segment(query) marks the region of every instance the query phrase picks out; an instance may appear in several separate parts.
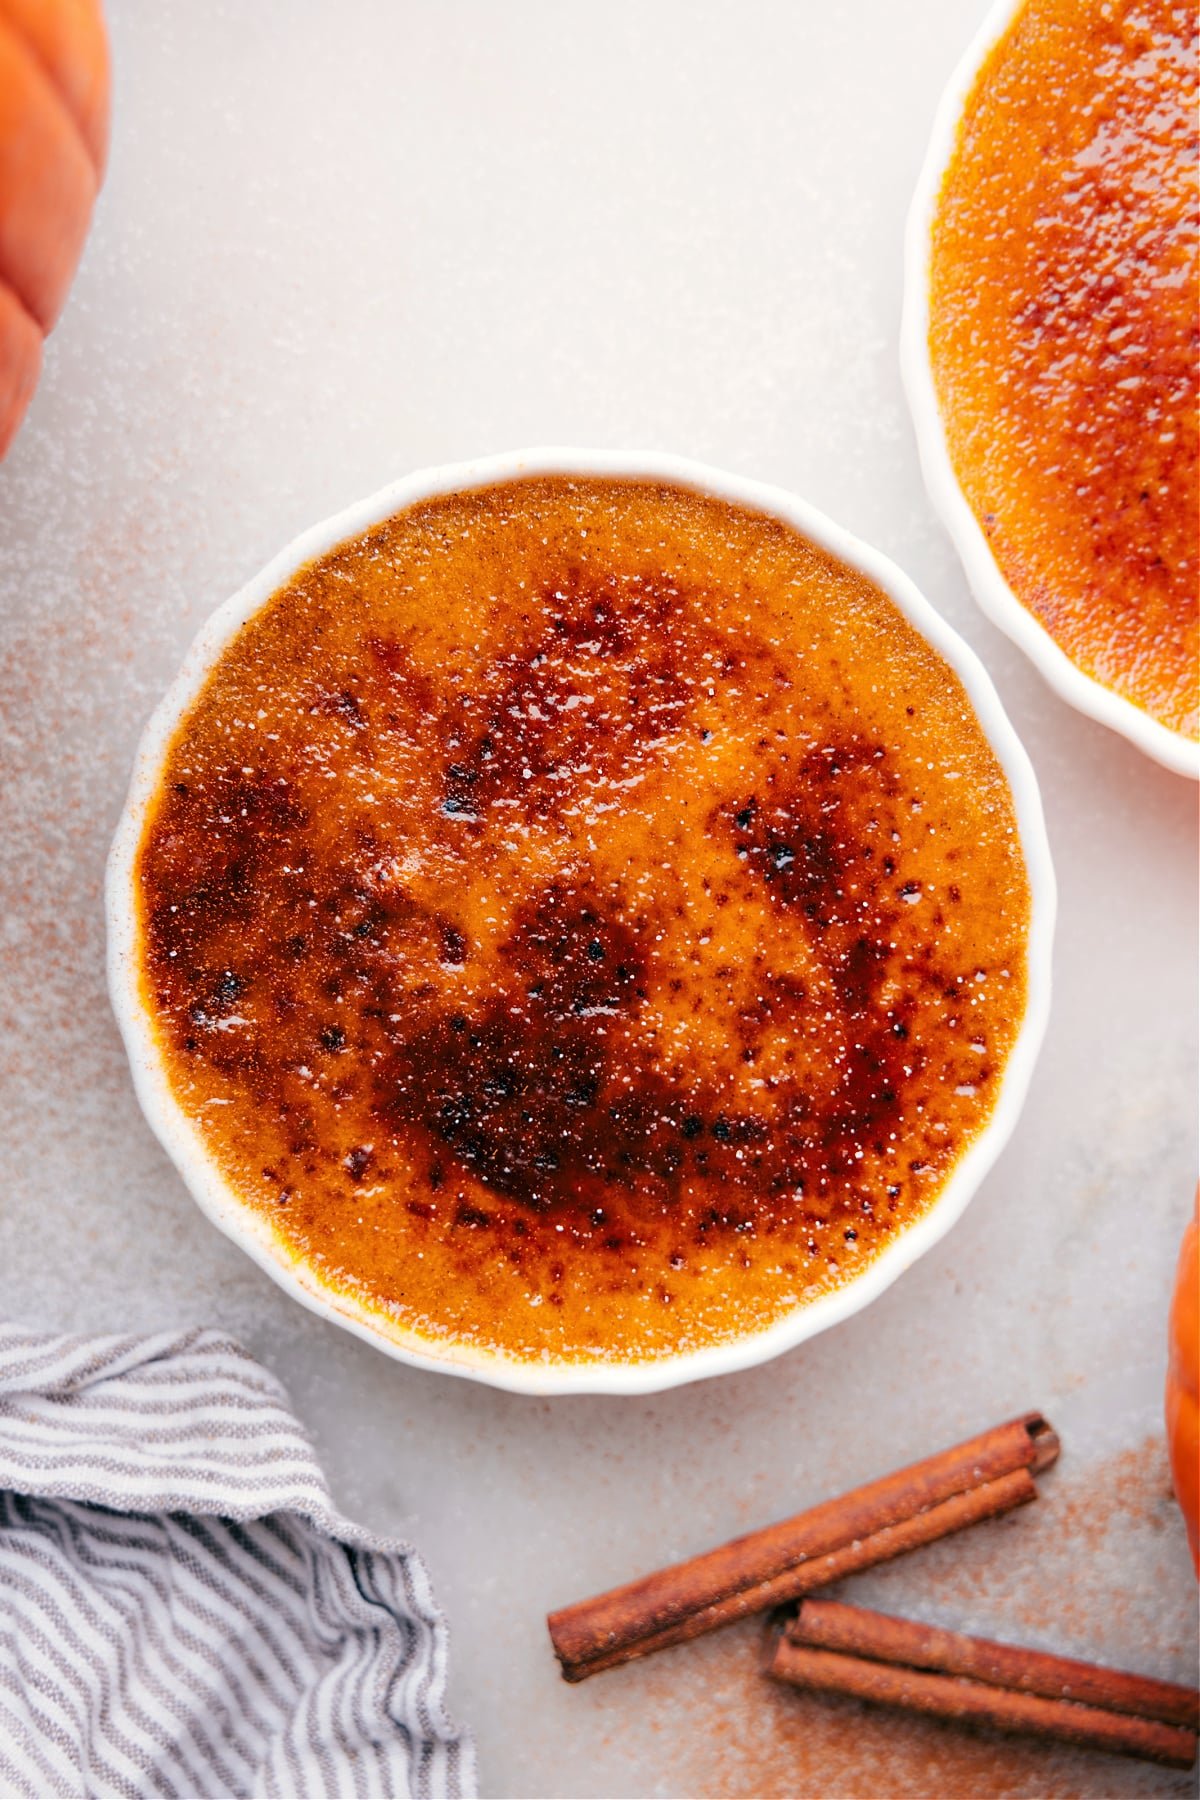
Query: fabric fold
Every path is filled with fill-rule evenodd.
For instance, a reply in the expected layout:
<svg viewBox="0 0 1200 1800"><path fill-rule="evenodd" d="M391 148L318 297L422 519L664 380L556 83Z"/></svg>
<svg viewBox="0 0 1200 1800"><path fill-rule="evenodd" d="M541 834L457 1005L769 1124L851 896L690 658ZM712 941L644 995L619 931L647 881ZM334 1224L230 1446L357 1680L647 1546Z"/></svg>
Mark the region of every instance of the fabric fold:
<svg viewBox="0 0 1200 1800"><path fill-rule="evenodd" d="M446 1712L447 1632L420 1558L410 1545L370 1533L338 1514L310 1442L276 1380L232 1338L212 1330L101 1338L51 1336L0 1325L0 1790L19 1795L121 1796L468 1796L475 1792L474 1748Z"/></svg>

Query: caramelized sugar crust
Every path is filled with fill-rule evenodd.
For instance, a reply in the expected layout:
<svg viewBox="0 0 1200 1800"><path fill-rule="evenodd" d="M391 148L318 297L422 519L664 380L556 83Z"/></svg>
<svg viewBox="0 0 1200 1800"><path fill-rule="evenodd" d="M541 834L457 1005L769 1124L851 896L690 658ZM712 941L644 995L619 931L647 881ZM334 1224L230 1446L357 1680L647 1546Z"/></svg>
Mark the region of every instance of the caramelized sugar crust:
<svg viewBox="0 0 1200 1800"><path fill-rule="evenodd" d="M935 383L955 474L1011 588L1080 668L1179 733L1197 736L1197 142L1196 13L1181 0L1029 0L983 66L967 104L933 230L930 345Z"/></svg>
<svg viewBox="0 0 1200 1800"><path fill-rule="evenodd" d="M178 730L145 829L138 865L144 991L174 1091L232 1186L324 1280L420 1333L522 1358L645 1359L755 1331L851 1276L929 1205L988 1116L1024 1007L1028 893L1008 788L957 680L872 584L775 520L667 486L552 476L420 504L308 566L238 633Z"/></svg>

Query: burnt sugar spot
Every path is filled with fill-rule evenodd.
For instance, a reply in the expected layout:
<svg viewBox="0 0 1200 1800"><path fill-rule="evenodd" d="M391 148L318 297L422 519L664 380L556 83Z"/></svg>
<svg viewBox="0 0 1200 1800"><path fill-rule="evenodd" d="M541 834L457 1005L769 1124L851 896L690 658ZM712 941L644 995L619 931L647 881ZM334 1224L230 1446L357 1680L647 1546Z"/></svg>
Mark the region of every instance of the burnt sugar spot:
<svg viewBox="0 0 1200 1800"><path fill-rule="evenodd" d="M373 1084L377 1116L420 1162L422 1142L506 1200L566 1223L572 1235L624 1250L628 1239L613 1232L614 1214L622 1231L645 1231L665 1212L677 1214L676 1226L703 1239L715 1232L752 1232L761 1212L803 1185L807 1163L790 1114L783 1138L772 1138L778 1118L723 1109L712 1076L666 1077L650 1040L634 1026L647 997L649 922L624 914L619 898L553 885L522 913L498 954L502 972L497 994L471 1019L447 1011L412 1038L396 1033ZM818 1134L810 1133L807 1148L818 1154ZM714 1185L724 1190L719 1205L711 1202Z"/></svg>
<svg viewBox="0 0 1200 1800"><path fill-rule="evenodd" d="M442 961L449 966L460 966L467 960L469 947L467 938L459 928L445 919L438 920L441 941Z"/></svg>
<svg viewBox="0 0 1200 1800"><path fill-rule="evenodd" d="M729 803L722 816L739 861L773 906L801 916L806 935L829 981L846 1041L845 1052L820 1089L807 1091L792 1099L783 1122L792 1145L791 1170L803 1184L822 1186L853 1171L867 1145L888 1139L902 1121L928 1056L924 1044L912 1040L912 1019L923 1002L940 994L944 980L905 904L907 887L899 865L910 797L883 745L857 737L811 750L790 772L746 800ZM802 1023L810 996L796 979L766 970L760 1007L742 1020L745 1049L756 1055L756 1029Z"/></svg>
<svg viewBox="0 0 1200 1800"><path fill-rule="evenodd" d="M842 947L848 932L857 944L879 934L894 918L890 892L878 878L895 870L894 842L902 788L883 746L857 739L808 751L791 773L727 811L738 858L764 885L774 903L800 911L817 937Z"/></svg>
<svg viewBox="0 0 1200 1800"><path fill-rule="evenodd" d="M644 1001L645 954L637 923L622 916L618 899L554 883L518 913L511 935L499 946L495 993L473 1017L445 1010L412 1037L396 1030L374 1081L375 1109L398 1138L418 1134L436 1144L488 1187L539 1212L554 1207L587 1208L584 1191L609 1182L627 1185L642 1172L668 1177L672 1171L670 1095L655 1082L652 1069L632 1066L621 1027Z"/></svg>
<svg viewBox="0 0 1200 1800"><path fill-rule="evenodd" d="M618 580L573 564L535 598L541 625L521 646L498 657L474 692L461 695L442 719L441 738L455 747L445 763L442 810L446 816L478 824L494 808L517 808L525 815L547 815L578 804L588 791L620 777L678 733L689 716L694 699L688 664L692 632L683 598L670 582L631 575Z"/></svg>
<svg viewBox="0 0 1200 1800"><path fill-rule="evenodd" d="M512 934L499 948L497 992L473 1017L446 1011L411 1038L396 1031L375 1080L375 1111L397 1138L422 1141L506 1200L568 1220L573 1235L611 1242L609 1211L599 1202L622 1194L622 1223L635 1229L674 1212L676 1229L704 1241L716 1233L746 1234L792 1222L837 1180L855 1175L863 1144L885 1137L899 1121L925 1053L907 1040L911 1001L898 993L885 1005L878 996L896 954L889 937L899 910L878 899L875 881L846 870L861 853L860 835L895 788L873 751L851 748L833 768L821 758L767 808L751 803L734 814L739 838L756 831L763 879L780 882L780 903L798 907L820 938L851 1047L843 1064L818 1086L775 1085L753 1111L729 1107L715 1068L667 1074L654 1038L636 1027L650 987L663 979L653 966L654 920L629 916L620 896L552 884L518 916ZM804 1026L812 1003L805 986L769 969L761 977L772 998L729 1054L753 1064L756 1032L788 1035ZM776 853L782 831L797 848L786 868ZM816 922L806 918L815 895L820 897ZM861 1197L848 1191L843 1204L858 1206ZM414 1163L428 1159L414 1142Z"/></svg>
<svg viewBox="0 0 1200 1800"><path fill-rule="evenodd" d="M319 688L311 708L313 713L320 713L339 722L352 733L361 734L367 732L368 724L359 696L354 690L358 679L353 677L351 682L337 689Z"/></svg>
<svg viewBox="0 0 1200 1800"><path fill-rule="evenodd" d="M847 1014L854 1018L869 1012L895 957L898 932L904 936L901 904L906 884L899 870L898 848L903 838L905 794L883 746L857 739L807 752L794 769L749 800L726 808L724 816L740 864L763 889L771 905L798 914Z"/></svg>
<svg viewBox="0 0 1200 1800"><path fill-rule="evenodd" d="M201 960L209 941L232 924L253 919L287 843L302 844L310 816L287 777L224 768L202 783L174 784L162 793L157 829L143 848L141 860L147 935L155 963Z"/></svg>
<svg viewBox="0 0 1200 1800"><path fill-rule="evenodd" d="M756 1002L734 1019L729 1058L753 1067L768 1041L803 1031L815 1005L833 1005L846 1051L820 1081L774 1081L751 1108L730 1106L719 1067L666 1073L655 1036L640 1025L650 988L674 985L656 963L657 921L587 875L553 881L518 907L468 1010L410 972L421 965L462 968L470 953L467 935L442 912L420 905L399 887L382 894L361 887L352 869L336 883L287 878L308 868L303 852L279 847L306 822L281 786L233 789L244 804L225 826L220 864L205 870L203 906L167 912L175 946L226 941L217 927L240 929L244 869L253 868L263 918L270 917L276 962L305 978L314 1001L281 1012L276 1053L290 1080L310 1078L314 1054L344 1054L345 1026L327 1020L329 1005L355 1007L374 1031L369 1084L372 1114L419 1166L438 1167L438 1183L464 1177L536 1216L552 1214L573 1235L621 1251L666 1215L680 1239L702 1244L824 1217L834 1189L843 1208L856 1207L863 1145L883 1142L901 1122L927 1055L909 1036L919 986L954 995L944 973L908 953L899 826L908 800L882 747L857 739L809 752L750 797L730 800L708 821L714 839L732 838L738 861L769 904L791 914L828 975L830 992L815 997L803 980L763 963ZM261 1093L282 1082L250 1033L226 1027L247 980L234 969L174 961L183 978L193 1050L228 1078L253 1078ZM359 1182L367 1163L355 1144L342 1165ZM314 1034L306 1025L314 1004L327 1015ZM734 970L713 970L713 995ZM293 1150L311 1156L318 1146L307 1136ZM605 642L624 641L613 624Z"/></svg>

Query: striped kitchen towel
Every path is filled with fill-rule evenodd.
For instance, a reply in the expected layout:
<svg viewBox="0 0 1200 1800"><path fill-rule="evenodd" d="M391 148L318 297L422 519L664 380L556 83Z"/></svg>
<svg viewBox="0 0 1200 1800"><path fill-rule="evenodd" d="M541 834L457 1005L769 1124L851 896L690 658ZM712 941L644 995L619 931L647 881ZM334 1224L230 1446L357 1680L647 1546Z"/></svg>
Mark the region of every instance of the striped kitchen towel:
<svg viewBox="0 0 1200 1800"><path fill-rule="evenodd" d="M0 1793L25 1796L456 1796L474 1793L474 1749L445 1711L447 1633L420 1559L408 1544L375 1537L337 1514L313 1450L277 1382L231 1338L210 1330L105 1338L56 1337L0 1326Z"/></svg>

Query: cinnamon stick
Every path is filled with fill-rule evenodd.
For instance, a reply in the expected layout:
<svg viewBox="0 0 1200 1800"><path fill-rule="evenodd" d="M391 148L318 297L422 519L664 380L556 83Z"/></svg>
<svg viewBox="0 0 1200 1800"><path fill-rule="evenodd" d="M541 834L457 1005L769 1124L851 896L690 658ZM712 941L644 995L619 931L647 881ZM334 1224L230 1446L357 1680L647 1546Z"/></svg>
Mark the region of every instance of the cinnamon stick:
<svg viewBox="0 0 1200 1800"><path fill-rule="evenodd" d="M806 1600L783 1630L790 1643L841 1652L925 1670L967 1677L998 1687L1098 1706L1104 1709L1155 1719L1195 1732L1200 1731L1200 1693L1195 1689L1043 1652L984 1639L830 1600Z"/></svg>
<svg viewBox="0 0 1200 1800"><path fill-rule="evenodd" d="M775 1644L766 1672L798 1688L849 1695L874 1703L891 1705L954 1721L963 1721L1149 1760L1172 1767L1190 1768L1196 1759L1196 1732L1161 1720L1065 1698L1054 1699L1020 1688L1005 1687L951 1673L930 1672L903 1664L809 1646L785 1634Z"/></svg>
<svg viewBox="0 0 1200 1800"><path fill-rule="evenodd" d="M739 1591L638 1642L632 1650L627 1644L593 1657L586 1664L563 1666L564 1678L574 1682L643 1655L684 1642L752 1614L787 1603L862 1569L939 1539L976 1522L998 1515L1037 1498L1037 1488L1027 1468L969 1489L898 1524L856 1540L827 1555L801 1563L769 1581Z"/></svg>
<svg viewBox="0 0 1200 1800"><path fill-rule="evenodd" d="M574 1681L695 1636L774 1605L1037 1497L1032 1476L1053 1462L1059 1451L1058 1437L1040 1414L1031 1413L784 1521L605 1594L552 1613L546 1622L565 1679Z"/></svg>

